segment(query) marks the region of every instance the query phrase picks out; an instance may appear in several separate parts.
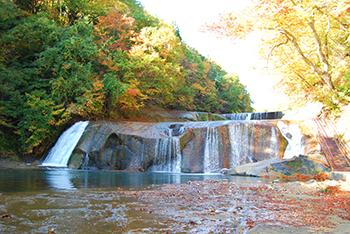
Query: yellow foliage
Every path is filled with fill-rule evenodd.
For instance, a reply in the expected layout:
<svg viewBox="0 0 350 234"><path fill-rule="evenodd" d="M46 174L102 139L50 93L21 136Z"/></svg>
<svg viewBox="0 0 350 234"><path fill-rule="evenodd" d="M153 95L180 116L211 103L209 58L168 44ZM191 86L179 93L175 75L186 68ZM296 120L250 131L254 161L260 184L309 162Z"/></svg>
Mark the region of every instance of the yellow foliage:
<svg viewBox="0 0 350 234"><path fill-rule="evenodd" d="M203 63L205 68L204 71L206 73L208 73L211 67L209 63L207 62L205 62Z"/></svg>
<svg viewBox="0 0 350 234"><path fill-rule="evenodd" d="M228 37L232 39L241 39L255 31L263 32L260 54L262 58L267 60L269 72L277 78L277 86L297 101L301 96L309 96L310 100L326 103L333 103L339 86L346 83L343 75L350 69L350 58L347 53L350 46L350 34L348 29L350 20L350 5L348 0L311 0L295 1L273 0L256 0L253 5L239 12L233 12L222 14L219 21L206 25L204 30L215 33L218 37Z"/></svg>
<svg viewBox="0 0 350 234"><path fill-rule="evenodd" d="M163 27L158 28L154 27L147 27L143 28L139 34L135 37L130 39L136 43L129 52L131 57L137 57L141 56L141 57L145 54L149 54L153 57L159 57L166 60L176 52L176 48L180 46L180 42L177 36L176 36L173 28L165 24L164 23Z"/></svg>

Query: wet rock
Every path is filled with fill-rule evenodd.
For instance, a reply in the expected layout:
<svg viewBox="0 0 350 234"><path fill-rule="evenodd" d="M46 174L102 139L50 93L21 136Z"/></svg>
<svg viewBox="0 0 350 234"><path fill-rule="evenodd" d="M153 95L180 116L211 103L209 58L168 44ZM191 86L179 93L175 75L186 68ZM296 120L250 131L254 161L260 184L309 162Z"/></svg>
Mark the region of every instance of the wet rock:
<svg viewBox="0 0 350 234"><path fill-rule="evenodd" d="M193 171L189 168L184 168L180 171L183 173L190 173Z"/></svg>
<svg viewBox="0 0 350 234"><path fill-rule="evenodd" d="M278 158L274 158L274 159L265 160L255 163L250 163L238 166L233 169L232 168L229 172L229 174L233 175L250 176L257 176L259 177L269 175L271 174L269 173L272 169L271 165L274 163L282 162L280 161L282 160Z"/></svg>
<svg viewBox="0 0 350 234"><path fill-rule="evenodd" d="M330 168L326 166L323 162L312 160L314 159L302 155L298 157L295 157L289 160L276 158L274 159L266 160L255 163L251 163L238 166L228 172L232 175L256 176L260 177L265 176L275 176L279 177L286 176L294 176L298 174L305 175L316 175L322 173L330 173Z"/></svg>
<svg viewBox="0 0 350 234"><path fill-rule="evenodd" d="M172 133L171 136L177 136L181 135L184 131L184 129L183 124L173 124L168 127L172 130L171 133Z"/></svg>
<svg viewBox="0 0 350 234"><path fill-rule="evenodd" d="M181 172L188 173L195 173L208 172L208 167L205 168L205 155L219 155L214 168L209 168L211 172L219 172L227 174L247 175L256 176L282 174L287 174L288 170L280 159L272 157L282 156L286 146L286 141L280 133L277 127L277 120L267 120L265 121L223 121L201 122L163 123L114 123L105 121L91 122L85 131L73 153L68 165L69 168L80 169L84 163L84 168L95 167L100 169L130 171L147 171L150 167L164 163L165 159L156 158L156 155L166 155L159 151L171 152L171 157L165 160L170 160L181 154ZM180 152L174 153L170 143L165 145L160 143L173 139L179 141ZM210 153L206 152L209 146L211 146ZM221 169L236 167L232 170ZM169 150L164 148L169 145ZM209 144L210 140L214 141Z"/></svg>
<svg viewBox="0 0 350 234"><path fill-rule="evenodd" d="M271 165L273 171L280 174L287 176L292 176L297 174L306 175L316 175L322 173L326 173L330 172L330 168L318 161L313 160L309 158L306 156L301 155L301 156L293 158L292 160L287 160L277 163Z"/></svg>
<svg viewBox="0 0 350 234"><path fill-rule="evenodd" d="M2 214L0 218L3 219L14 218L9 214L3 214L3 216Z"/></svg>

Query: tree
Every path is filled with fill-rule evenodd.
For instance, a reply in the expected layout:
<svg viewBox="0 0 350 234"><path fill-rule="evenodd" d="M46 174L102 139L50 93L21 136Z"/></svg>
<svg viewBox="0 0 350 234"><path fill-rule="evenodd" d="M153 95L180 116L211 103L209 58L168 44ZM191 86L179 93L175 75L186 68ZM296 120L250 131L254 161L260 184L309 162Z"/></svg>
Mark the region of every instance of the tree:
<svg viewBox="0 0 350 234"><path fill-rule="evenodd" d="M25 16L26 15L22 12L15 6L11 0L4 0L0 1L0 35L4 32L15 26L19 21L20 18Z"/></svg>
<svg viewBox="0 0 350 234"><path fill-rule="evenodd" d="M237 111L243 107L242 102L251 105L249 101L245 102L244 90L237 79L231 81L226 78L226 72L212 61L204 57L181 41L178 30L144 11L141 5L135 0L52 0L48 1L30 0L19 1L0 0L0 152L7 152L17 151L20 156L27 153L41 155L47 151L62 131L75 122L81 120L92 120L130 118L135 117L146 108L176 109L206 111ZM232 104L236 94L240 104Z"/></svg>
<svg viewBox="0 0 350 234"><path fill-rule="evenodd" d="M137 36L131 39L135 43L129 52L131 60L134 64L134 68L132 70L130 75L140 81L139 87L142 93L147 96L149 101L163 105L174 101L173 93L177 88L182 76L178 60L178 50L180 43L179 38L177 37L173 28L166 24L162 24L160 28L150 27L143 28Z"/></svg>
<svg viewBox="0 0 350 234"><path fill-rule="evenodd" d="M255 4L239 12L233 12L221 15L219 21L206 25L204 30L214 33L219 36L231 38L232 40L244 38L254 31L263 31L261 47L261 54L269 63L273 70L273 74L279 77L278 87L282 88L290 97L299 100L301 95L312 101L319 101L330 108L334 108L342 104L347 104L350 99L343 94L340 86L345 84L344 74L349 68L349 61L348 50L350 45L349 38L348 22L350 18L348 13L349 5L347 1L324 0L320 1L312 0L295 1L291 0L257 0Z"/></svg>
<svg viewBox="0 0 350 234"><path fill-rule="evenodd" d="M226 75L219 78L216 83L217 88L219 96L219 98L224 101L220 110L223 113L231 113L252 112L253 110L251 104L252 102L249 94L245 88L240 82L238 75Z"/></svg>
<svg viewBox="0 0 350 234"><path fill-rule="evenodd" d="M32 96L32 100L42 100L39 104L50 103L51 106L51 100L43 100L43 97L48 97L45 93L50 91L49 79L38 79L35 62L39 54L44 51L46 46L50 45L55 42L58 36L56 24L48 19L46 14L39 14L33 17L24 18L13 27L4 32L0 38L0 91L1 97L0 101L1 111L0 113L3 121L0 125L0 130L7 136L4 145L15 147L20 151L32 151L32 146L36 145L33 141L28 139L29 130L36 119L38 124L42 119L38 117L39 112L30 112L31 106L28 102ZM42 136L50 137L50 134L46 134L45 132L41 132ZM42 138L36 140L42 141Z"/></svg>

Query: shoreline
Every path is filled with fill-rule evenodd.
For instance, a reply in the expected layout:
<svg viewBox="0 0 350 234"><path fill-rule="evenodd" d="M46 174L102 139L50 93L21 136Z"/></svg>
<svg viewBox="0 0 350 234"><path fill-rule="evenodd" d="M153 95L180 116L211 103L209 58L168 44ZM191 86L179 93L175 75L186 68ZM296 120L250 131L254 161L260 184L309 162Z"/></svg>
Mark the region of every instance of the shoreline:
<svg viewBox="0 0 350 234"><path fill-rule="evenodd" d="M195 181L182 184L172 184L164 185L155 190L135 191L116 191L116 193L127 198L132 198L136 200L133 204L136 210L152 215L161 216L163 221L154 224L158 227L155 231L173 233L174 229L178 233L289 233L347 233L350 225L350 207L347 203L350 197L350 184L346 182L329 180L321 182L314 181L302 182L298 181L284 183L258 184L238 184L223 180L209 180L205 181ZM147 227L144 231L140 228L139 232L147 232Z"/></svg>
<svg viewBox="0 0 350 234"><path fill-rule="evenodd" d="M143 190L125 190L116 188L115 194L133 200L128 206L142 216L156 217L152 226L137 230L142 233L156 232L173 233L260 233L268 234L273 233L283 234L288 233L347 233L350 226L350 204L346 201L350 201L350 183L345 181L328 180L320 181L313 179L305 181L281 182L283 178L267 183L259 182L255 183L236 183L226 179L198 181L188 181L187 183L169 184L153 187ZM0 159L0 169L41 169L37 165L40 161L34 161L30 163L5 159ZM261 181L265 181L262 176Z"/></svg>
<svg viewBox="0 0 350 234"><path fill-rule="evenodd" d="M40 164L39 160L33 160L29 162L20 161L20 160L1 159L0 160L0 170L12 169L15 170L30 170L41 169L36 165Z"/></svg>

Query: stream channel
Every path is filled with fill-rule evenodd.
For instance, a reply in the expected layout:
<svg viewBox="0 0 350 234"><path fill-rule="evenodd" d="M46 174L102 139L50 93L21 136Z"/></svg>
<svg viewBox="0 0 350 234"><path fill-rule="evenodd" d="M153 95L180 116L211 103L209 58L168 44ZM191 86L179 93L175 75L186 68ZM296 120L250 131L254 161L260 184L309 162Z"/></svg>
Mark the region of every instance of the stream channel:
<svg viewBox="0 0 350 234"><path fill-rule="evenodd" d="M47 233L52 229L56 233L137 233L138 228L154 228L154 220L163 219L152 214L133 209L132 205L136 200L129 197L123 197L113 191L119 190L138 191L148 189L156 189L165 184L180 183L187 183L191 181L214 180L226 180L237 183L258 183L256 182L269 183L271 179L252 177L239 177L217 174L193 174L171 173L123 173L103 171L96 171L61 169L52 170L0 170L0 215L4 216L0 220L0 233ZM12 216L5 218L5 214Z"/></svg>

